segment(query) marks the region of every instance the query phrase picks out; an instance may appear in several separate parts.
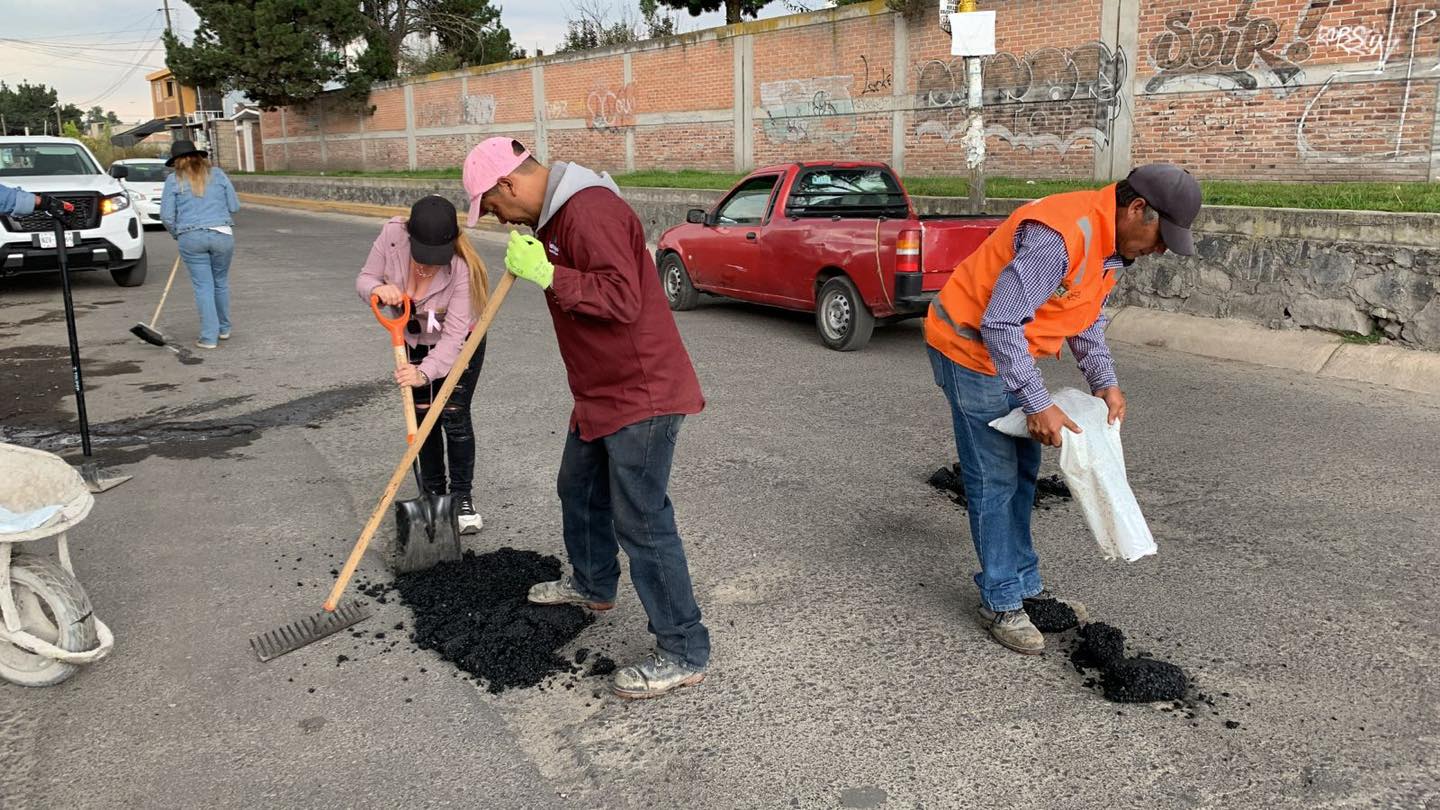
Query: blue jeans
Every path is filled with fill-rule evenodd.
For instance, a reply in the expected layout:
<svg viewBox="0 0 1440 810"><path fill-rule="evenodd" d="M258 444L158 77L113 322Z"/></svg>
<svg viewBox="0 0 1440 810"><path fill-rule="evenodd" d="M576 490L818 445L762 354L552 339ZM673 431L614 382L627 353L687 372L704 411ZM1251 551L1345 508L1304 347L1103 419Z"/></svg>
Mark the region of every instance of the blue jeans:
<svg viewBox="0 0 1440 810"><path fill-rule="evenodd" d="M959 461L969 505L968 511L971 533L981 569L974 578L985 606L996 612L1021 609L1023 600L1042 591L1038 558L1032 545L1031 520L1037 479L1041 458L1041 445L1034 440L1011 437L991 428L988 423L1019 406L1018 398L1007 391L1001 378L977 372L955 363L932 347L927 347L936 384L943 389L950 406Z"/></svg>
<svg viewBox="0 0 1440 810"><path fill-rule="evenodd" d="M181 233L177 240L180 255L186 266L191 280L200 321L200 341L214 344L220 334L230 333L228 273L234 252L234 237L208 228Z"/></svg>
<svg viewBox="0 0 1440 810"><path fill-rule="evenodd" d="M623 547L629 559L632 582L649 619L649 627L662 654L698 669L707 666L711 642L694 595L682 542L676 528L673 507L667 493L669 475L683 415L657 416L628 426L610 435L587 443L573 430L568 436L558 478L558 491L562 504L564 538L576 588L596 601L614 601L620 576L618 550Z"/></svg>

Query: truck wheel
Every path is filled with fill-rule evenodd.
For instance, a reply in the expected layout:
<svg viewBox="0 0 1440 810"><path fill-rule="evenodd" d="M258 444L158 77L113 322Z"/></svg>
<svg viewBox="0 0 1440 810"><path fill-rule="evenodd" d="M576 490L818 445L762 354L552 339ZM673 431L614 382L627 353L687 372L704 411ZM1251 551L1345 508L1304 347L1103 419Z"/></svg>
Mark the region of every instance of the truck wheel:
<svg viewBox="0 0 1440 810"><path fill-rule="evenodd" d="M660 269L662 284L670 309L674 311L685 311L693 309L698 303L699 293L693 285L688 272L678 254L668 253L662 261Z"/></svg>
<svg viewBox="0 0 1440 810"><path fill-rule="evenodd" d="M49 559L29 554L14 554L10 571L13 594L24 630L68 651L81 652L95 648L97 639L90 600L74 577ZM53 660L0 640L0 678L22 686L42 687L58 684L76 673L78 666Z"/></svg>
<svg viewBox="0 0 1440 810"><path fill-rule="evenodd" d="M818 332L823 343L829 348L839 351L853 351L861 349L870 341L876 320L865 304L851 280L842 275L828 280L822 287L818 297L815 315Z"/></svg>
<svg viewBox="0 0 1440 810"><path fill-rule="evenodd" d="M134 265L124 268L111 270L113 280L121 287L133 287L142 285L146 279L148 261L146 252L142 251L141 255Z"/></svg>

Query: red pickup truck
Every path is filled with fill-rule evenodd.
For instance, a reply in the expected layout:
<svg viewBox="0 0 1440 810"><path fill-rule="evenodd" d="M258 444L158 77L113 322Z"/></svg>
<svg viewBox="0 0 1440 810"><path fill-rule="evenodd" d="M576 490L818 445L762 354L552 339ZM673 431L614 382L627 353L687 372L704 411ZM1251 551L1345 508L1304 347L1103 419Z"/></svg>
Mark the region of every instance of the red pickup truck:
<svg viewBox="0 0 1440 810"><path fill-rule="evenodd" d="M678 311L694 308L701 292L799 311L814 312L821 341L832 350L855 351L867 344L877 321L888 323L921 316L956 266L982 243L1003 220L986 216L919 216L895 174L883 162L793 163L756 170L741 181L711 210L690 209L686 223L668 229L659 240L657 263L670 307Z"/></svg>

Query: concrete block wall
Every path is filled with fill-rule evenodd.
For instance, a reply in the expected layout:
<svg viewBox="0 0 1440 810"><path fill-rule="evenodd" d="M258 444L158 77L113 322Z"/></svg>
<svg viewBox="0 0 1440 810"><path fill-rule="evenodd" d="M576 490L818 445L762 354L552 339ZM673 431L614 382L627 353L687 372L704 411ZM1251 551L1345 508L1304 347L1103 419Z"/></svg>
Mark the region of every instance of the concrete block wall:
<svg viewBox="0 0 1440 810"><path fill-rule="evenodd" d="M982 60L989 175L1113 179L1141 162L1178 161L1206 178L1297 180L1431 180L1440 172L1436 95L1440 72L1440 0L1054 0L982 0L981 7L997 10L997 54ZM912 176L967 173L959 136L967 120L964 61L953 58L933 11L907 19L877 2L737 25L583 54L554 56L421 77L375 88L370 116L341 112L328 100L264 113L265 159L272 169L403 169L456 167L472 143L497 133L520 138L546 159L573 159L603 170L690 169L737 171L791 159L884 159Z"/></svg>

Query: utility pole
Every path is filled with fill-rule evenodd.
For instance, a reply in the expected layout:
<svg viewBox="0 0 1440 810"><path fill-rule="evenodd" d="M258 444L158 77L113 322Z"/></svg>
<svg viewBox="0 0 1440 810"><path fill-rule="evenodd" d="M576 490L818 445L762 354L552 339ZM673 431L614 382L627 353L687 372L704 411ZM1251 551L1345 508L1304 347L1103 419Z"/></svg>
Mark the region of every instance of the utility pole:
<svg viewBox="0 0 1440 810"><path fill-rule="evenodd" d="M967 106L969 110L966 133L963 139L966 151L967 164L970 170L969 200L972 213L979 214L984 212L985 202L985 132L983 116L983 92L982 58L974 56L965 56L967 79ZM958 11L963 13L976 12L976 0L960 0Z"/></svg>
<svg viewBox="0 0 1440 810"><path fill-rule="evenodd" d="M8 127L5 120L4 114L0 112L0 136L8 135Z"/></svg>
<svg viewBox="0 0 1440 810"><path fill-rule="evenodd" d="M184 87L171 70L172 80L176 88L176 97L180 116L182 120L182 131L184 139L189 140L191 136L185 111L183 93ZM169 0L164 0L164 9L167 33L173 35L173 30ZM167 60L167 69L169 69Z"/></svg>
<svg viewBox="0 0 1440 810"><path fill-rule="evenodd" d="M58 95L57 98L56 110L57 130L57 136L63 136L63 125L61 117L61 106L58 100Z"/></svg>

